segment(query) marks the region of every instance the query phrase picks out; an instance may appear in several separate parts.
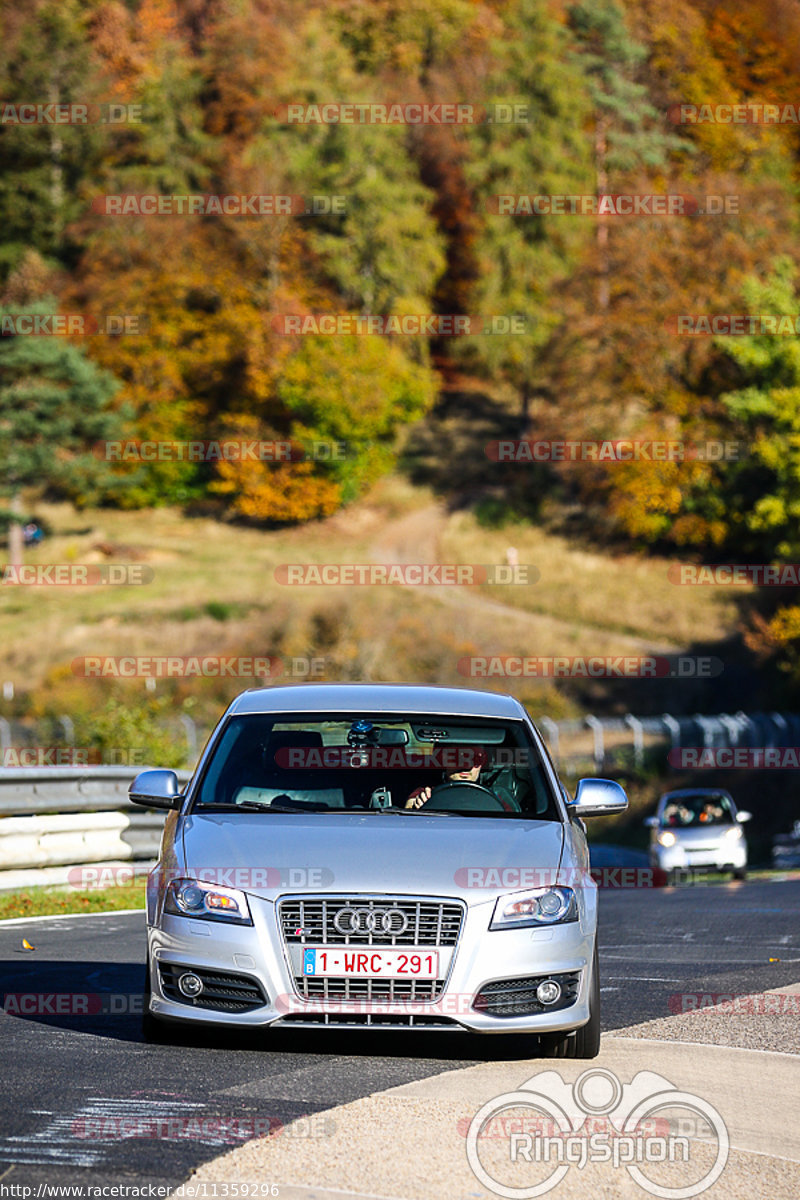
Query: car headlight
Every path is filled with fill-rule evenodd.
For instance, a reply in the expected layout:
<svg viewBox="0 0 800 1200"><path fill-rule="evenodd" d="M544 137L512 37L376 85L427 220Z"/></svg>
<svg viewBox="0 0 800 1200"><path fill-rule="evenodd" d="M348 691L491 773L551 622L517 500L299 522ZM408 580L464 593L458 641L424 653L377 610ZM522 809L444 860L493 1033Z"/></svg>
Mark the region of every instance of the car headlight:
<svg viewBox="0 0 800 1200"><path fill-rule="evenodd" d="M517 928L528 926L547 925L577 921L578 915L576 896L572 888L559 886L547 888L540 888L501 897L497 900L489 929Z"/></svg>
<svg viewBox="0 0 800 1200"><path fill-rule="evenodd" d="M672 847L676 842L676 836L670 831L666 831L659 834L657 840L660 845L664 847Z"/></svg>
<svg viewBox="0 0 800 1200"><path fill-rule="evenodd" d="M738 840L743 837L743 831L738 825L725 832L725 839Z"/></svg>
<svg viewBox="0 0 800 1200"><path fill-rule="evenodd" d="M217 886L193 879L173 879L167 889L164 908L170 914L208 920L235 922L253 925L245 893L237 889Z"/></svg>

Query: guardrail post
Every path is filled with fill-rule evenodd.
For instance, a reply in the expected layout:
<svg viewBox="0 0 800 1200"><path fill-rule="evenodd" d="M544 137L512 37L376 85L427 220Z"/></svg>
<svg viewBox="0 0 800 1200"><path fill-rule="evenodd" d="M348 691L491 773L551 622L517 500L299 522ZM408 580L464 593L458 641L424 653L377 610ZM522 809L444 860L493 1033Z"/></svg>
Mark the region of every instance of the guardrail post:
<svg viewBox="0 0 800 1200"><path fill-rule="evenodd" d="M70 717L66 715L62 715L57 719L63 730L65 741L70 747L74 747L75 739L74 723Z"/></svg>
<svg viewBox="0 0 800 1200"><path fill-rule="evenodd" d="M681 745L681 728L680 723L675 717L668 713L663 713L661 719L670 734L671 742L671 749L680 749Z"/></svg>
<svg viewBox="0 0 800 1200"><path fill-rule="evenodd" d="M196 724L188 714L180 714L180 720L183 725L186 737L188 753L190 762L194 764L196 760L198 751L198 745L197 728Z"/></svg>
<svg viewBox="0 0 800 1200"><path fill-rule="evenodd" d="M539 724L547 733L553 758L558 761L559 753L559 728L557 723L547 716L539 718Z"/></svg>
<svg viewBox="0 0 800 1200"><path fill-rule="evenodd" d="M604 745L603 729L601 721L596 717L592 715L585 718L585 723L593 731L594 747L593 755L596 769L602 770L605 758Z"/></svg>
<svg viewBox="0 0 800 1200"><path fill-rule="evenodd" d="M643 732L643 726L642 722L631 714L626 714L624 720L631 727L633 736L634 761L636 766L640 767L643 762L644 747Z"/></svg>
<svg viewBox="0 0 800 1200"><path fill-rule="evenodd" d="M9 750L11 746L11 729L8 721L4 718L0 717L0 748L5 751Z"/></svg>

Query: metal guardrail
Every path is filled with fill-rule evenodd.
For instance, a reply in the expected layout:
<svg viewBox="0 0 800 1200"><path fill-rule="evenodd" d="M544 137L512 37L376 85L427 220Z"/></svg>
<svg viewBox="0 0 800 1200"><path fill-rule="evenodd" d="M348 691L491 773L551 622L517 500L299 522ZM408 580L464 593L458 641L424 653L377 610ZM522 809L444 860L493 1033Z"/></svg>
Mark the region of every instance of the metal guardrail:
<svg viewBox="0 0 800 1200"><path fill-rule="evenodd" d="M149 862L157 857L165 814L133 805L128 798L127 790L138 769L109 766L89 767L56 767L0 770L0 890L49 883L68 883L75 868L93 864L116 866L129 862ZM188 782L192 772L178 771L179 781Z"/></svg>
<svg viewBox="0 0 800 1200"><path fill-rule="evenodd" d="M136 810L127 797L128 787L142 767L97 766L73 767L0 768L0 817L61 813L81 813L120 809L128 811ZM185 770L175 772L181 782L188 782L192 772Z"/></svg>
<svg viewBox="0 0 800 1200"><path fill-rule="evenodd" d="M554 722L546 717L537 719L553 756L563 766L579 762L591 762L594 768L600 770L619 761L621 754L631 755L637 767L643 764L646 744L668 744L670 749L690 748L717 749L743 747L775 748L800 745L800 713L747 713L740 711L735 713L680 715L666 713L659 716L638 717L629 713L619 717L599 717L592 715L579 719ZM579 751L576 744L584 741L586 748ZM571 753L566 743L572 743Z"/></svg>

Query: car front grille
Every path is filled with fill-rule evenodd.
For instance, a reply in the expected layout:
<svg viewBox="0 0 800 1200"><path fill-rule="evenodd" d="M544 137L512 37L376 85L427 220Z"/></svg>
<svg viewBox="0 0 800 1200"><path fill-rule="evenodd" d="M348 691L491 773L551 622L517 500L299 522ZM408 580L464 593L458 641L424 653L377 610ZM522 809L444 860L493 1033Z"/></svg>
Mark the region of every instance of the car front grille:
<svg viewBox="0 0 800 1200"><path fill-rule="evenodd" d="M209 970L205 968L163 963L159 964L163 995L170 1000L197 1008L211 1009L215 1011L238 1013L249 1011L267 1004L267 998L259 981L251 976ZM178 978L188 972L197 975L203 983L203 991L197 996L190 999L178 989Z"/></svg>
<svg viewBox="0 0 800 1200"><path fill-rule="evenodd" d="M447 949L457 946L466 907L460 902L402 897L355 896L345 897L291 897L278 902L278 919L284 941L288 947L306 945L317 946L433 947ZM440 998L446 979L411 979L339 976L306 976L296 972L294 978L296 990L305 999L377 1003L432 1002Z"/></svg>
<svg viewBox="0 0 800 1200"><path fill-rule="evenodd" d="M484 985L473 1001L473 1008L479 1012L498 1017L533 1015L545 1012L553 1012L574 1005L577 996L580 978L579 972L564 974L547 975L495 981ZM547 1005L541 1003L536 996L536 988L543 982L550 979L558 982L563 990L557 1002Z"/></svg>
<svg viewBox="0 0 800 1200"><path fill-rule="evenodd" d="M304 998L324 1000L363 1002L380 1004L414 1002L433 1002L441 995L445 979L401 980L397 979L366 977L359 978L334 976L326 977L314 977L298 975L294 977L297 989Z"/></svg>
<svg viewBox="0 0 800 1200"><path fill-rule="evenodd" d="M406 897L327 897L323 899L316 897L293 897L279 902L279 921L285 942L315 945L341 945L439 947L454 947L458 942L464 911L463 905L457 902L410 899ZM362 932L343 932L335 923L338 919L341 926L347 910L368 910L379 924L385 923L386 928L368 929Z"/></svg>

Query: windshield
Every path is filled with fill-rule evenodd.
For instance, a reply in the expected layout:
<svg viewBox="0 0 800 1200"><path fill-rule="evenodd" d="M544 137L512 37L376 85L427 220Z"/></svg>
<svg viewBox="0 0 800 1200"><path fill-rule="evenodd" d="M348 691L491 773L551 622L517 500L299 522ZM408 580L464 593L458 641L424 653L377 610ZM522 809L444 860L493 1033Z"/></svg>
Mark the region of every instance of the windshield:
<svg viewBox="0 0 800 1200"><path fill-rule="evenodd" d="M666 803L661 816L661 825L669 828L682 827L698 827L734 823L734 818L729 797L723 794L711 794L706 793L676 797Z"/></svg>
<svg viewBox="0 0 800 1200"><path fill-rule="evenodd" d="M196 810L287 812L401 812L408 816L451 815L561 819L541 758L521 722L421 716L378 716L356 713L346 716L266 714L234 716L227 723L206 766L193 805Z"/></svg>

